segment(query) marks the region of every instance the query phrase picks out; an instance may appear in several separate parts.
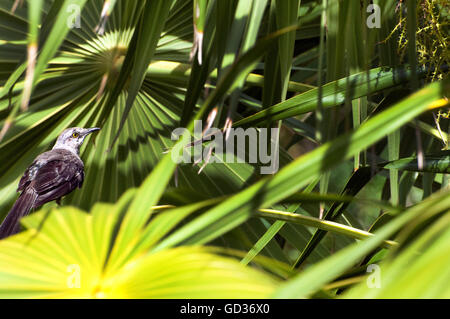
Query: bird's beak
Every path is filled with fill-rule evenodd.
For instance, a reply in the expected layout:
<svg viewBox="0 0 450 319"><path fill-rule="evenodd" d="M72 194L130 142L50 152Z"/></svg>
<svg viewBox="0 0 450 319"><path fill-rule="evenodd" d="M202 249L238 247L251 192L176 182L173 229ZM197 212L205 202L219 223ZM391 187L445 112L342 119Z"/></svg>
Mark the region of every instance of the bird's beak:
<svg viewBox="0 0 450 319"><path fill-rule="evenodd" d="M98 131L101 129L99 128L93 127L95 128L89 128L85 130L84 134L87 135L96 131Z"/></svg>

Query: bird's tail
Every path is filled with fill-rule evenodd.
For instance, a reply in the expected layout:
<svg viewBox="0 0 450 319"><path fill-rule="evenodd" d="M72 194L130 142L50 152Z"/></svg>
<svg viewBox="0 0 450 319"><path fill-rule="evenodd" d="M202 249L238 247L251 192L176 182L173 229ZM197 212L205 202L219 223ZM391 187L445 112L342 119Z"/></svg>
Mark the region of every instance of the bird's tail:
<svg viewBox="0 0 450 319"><path fill-rule="evenodd" d="M38 196L34 189L29 188L23 191L0 226L0 239L5 238L18 232L20 228L20 224L19 222L22 217L28 215L34 204Z"/></svg>

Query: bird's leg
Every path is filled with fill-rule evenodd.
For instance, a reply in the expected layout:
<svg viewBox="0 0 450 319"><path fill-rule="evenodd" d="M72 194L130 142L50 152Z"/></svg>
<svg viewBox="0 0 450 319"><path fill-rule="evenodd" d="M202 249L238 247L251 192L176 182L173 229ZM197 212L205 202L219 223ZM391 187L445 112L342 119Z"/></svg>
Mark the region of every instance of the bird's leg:
<svg viewBox="0 0 450 319"><path fill-rule="evenodd" d="M56 202L58 206L61 206L61 200L62 198L61 197L57 199L56 198Z"/></svg>

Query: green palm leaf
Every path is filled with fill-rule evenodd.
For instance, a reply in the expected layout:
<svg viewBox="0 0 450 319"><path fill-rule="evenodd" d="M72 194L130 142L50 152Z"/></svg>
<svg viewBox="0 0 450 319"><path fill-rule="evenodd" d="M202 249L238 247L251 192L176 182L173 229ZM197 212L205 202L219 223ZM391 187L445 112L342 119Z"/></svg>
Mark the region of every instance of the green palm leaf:
<svg viewBox="0 0 450 319"><path fill-rule="evenodd" d="M242 298L267 297L277 285L277 280L261 272L240 265L238 261L215 254L213 250L199 246L172 248L149 254L140 254L125 259L120 267L110 267L112 260L109 253L116 249L115 230L122 211L133 193L126 193L117 205L105 204L96 204L89 214L72 207L42 211L26 218L24 222L28 230L0 242L0 297L27 298ZM152 228L165 228L165 215L172 216L168 210L152 222ZM147 233L143 233L143 238L149 238ZM136 241L139 236L133 236L132 241Z"/></svg>

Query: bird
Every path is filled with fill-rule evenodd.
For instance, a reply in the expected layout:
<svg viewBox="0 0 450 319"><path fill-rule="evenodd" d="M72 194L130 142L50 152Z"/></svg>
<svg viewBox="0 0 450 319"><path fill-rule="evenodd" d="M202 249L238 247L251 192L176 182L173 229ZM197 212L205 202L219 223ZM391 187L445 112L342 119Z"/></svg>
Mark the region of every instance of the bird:
<svg viewBox="0 0 450 319"><path fill-rule="evenodd" d="M55 200L59 205L62 197L70 193L77 188L81 188L84 178L84 164L80 157L80 149L86 137L90 134L101 129L96 127L88 128L73 127L64 130L57 139L52 149L39 155L25 171L19 182L17 192L20 192L19 197L0 226L0 240L19 232L20 228L20 219L29 214L32 209L42 206L44 204Z"/></svg>

